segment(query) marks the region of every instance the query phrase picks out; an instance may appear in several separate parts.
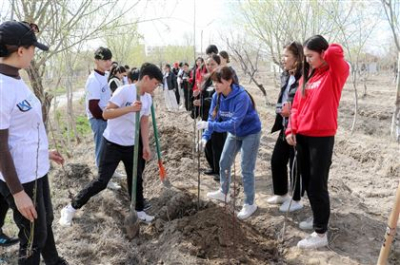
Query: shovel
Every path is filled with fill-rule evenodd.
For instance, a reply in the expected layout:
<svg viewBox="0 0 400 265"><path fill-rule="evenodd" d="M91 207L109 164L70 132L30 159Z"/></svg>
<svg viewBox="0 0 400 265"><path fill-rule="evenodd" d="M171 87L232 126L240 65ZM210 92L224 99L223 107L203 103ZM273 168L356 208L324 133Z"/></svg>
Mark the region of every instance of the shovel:
<svg viewBox="0 0 400 265"><path fill-rule="evenodd" d="M396 229L399 217L400 211L400 183L396 192L395 203L389 218L386 230L384 237L384 240L377 263L377 265L386 265L389 255L391 246L394 239L396 233Z"/></svg>
<svg viewBox="0 0 400 265"><path fill-rule="evenodd" d="M155 140L157 153L158 159L158 164L160 172L160 178L162 182L162 183L165 187L170 188L171 186L171 184L167 178L166 171L163 165L160 149L160 145L159 141L158 132L156 121L154 106L152 103L151 108L152 121L153 127Z"/></svg>
<svg viewBox="0 0 400 265"><path fill-rule="evenodd" d="M135 112L135 135L134 156L133 161L132 184L131 199L130 212L125 219L124 224L127 234L128 238L131 240L136 237L139 233L140 229L139 220L137 213L135 209L136 202L137 184L138 160L139 148L139 144L140 122L140 111ZM136 87L136 100L140 102L140 91L139 87Z"/></svg>

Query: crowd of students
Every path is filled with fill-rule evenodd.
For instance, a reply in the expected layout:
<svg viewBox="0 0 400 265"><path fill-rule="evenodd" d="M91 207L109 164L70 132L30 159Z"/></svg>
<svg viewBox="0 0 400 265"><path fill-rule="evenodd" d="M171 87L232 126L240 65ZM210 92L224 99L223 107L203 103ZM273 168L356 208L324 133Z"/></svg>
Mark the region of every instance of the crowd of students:
<svg viewBox="0 0 400 265"><path fill-rule="evenodd" d="M60 225L71 225L74 216L91 198L106 188L120 162L124 164L127 183L130 191L132 183L133 149L139 148L137 197L136 211L141 221L150 222L155 218L144 212L151 206L144 200L142 175L146 162L151 156L149 144L149 120L153 91L162 83L167 110L178 110L180 104L189 112L202 136L198 144L198 151L204 151L210 168L203 173L211 175L219 184L218 190L206 194L208 198L226 202L230 201L231 168L237 153L241 152L241 168L244 192L244 204L237 217L242 220L250 217L257 209L255 198L255 179L254 175L260 142L262 125L253 96L239 82L238 76L230 65L227 51L219 51L215 45L210 45L206 50L207 58L197 58L192 69L185 63L163 66L164 74L155 64L145 63L138 69L120 65L112 62L112 52L107 48L101 47L94 52L95 68L86 81L86 111L94 137L95 161L99 175L84 187L61 211ZM279 209L284 212L303 209L301 198L306 192L312 209L312 216L299 224L301 229L314 229L313 233L296 244L301 248L325 247L328 243L327 235L330 211L328 179L337 124L337 111L342 89L349 74L349 68L339 44L329 44L321 35L314 35L302 45L298 42L293 42L283 47L281 87L276 106L276 118L271 132L279 131L271 161L271 166L274 196L268 199L269 204L282 204ZM8 237L0 231L0 247L20 242L19 264L39 264L41 254L47 264L68 264L57 252L51 226L53 219L50 191L47 175L49 168L49 159L61 164L65 161L59 153L48 150L48 143L43 122L40 102L19 76L19 70L28 67L36 47L45 51L49 48L38 42L35 35L38 30L36 25L23 22L9 21L0 24L0 203L1 207L0 230L9 206L14 212L14 219L20 231L17 239ZM28 249L30 229L34 229L33 252ZM136 126L140 126L139 146L134 147ZM135 124L134 113L140 113L140 124ZM31 228L31 221L36 224Z"/></svg>
<svg viewBox="0 0 400 265"><path fill-rule="evenodd" d="M339 44L329 44L321 35L315 35L307 40L303 45L295 41L283 46L281 87L276 106L276 117L271 132L280 131L272 154L271 167L274 195L266 201L271 204L280 204L279 210L283 212L299 211L304 207L301 198L306 191L314 214L299 224L300 229L314 229L315 233L297 243L300 248L313 248L328 245L327 233L330 211L328 187L328 178L337 124L337 111L342 89L349 74L349 65L344 59L343 50ZM206 48L207 59L199 57L189 75L189 80L185 99L192 118L198 119L197 128L203 131L202 138L199 144L199 150L203 149L210 168L205 174L213 175L214 179L220 182L220 187L217 191L208 193L207 198L230 202L229 187L231 182L230 175L231 166L238 151L241 152L242 177L245 197L242 209L237 215L239 219L247 219L258 209L254 199L254 173L260 140L261 123L252 96L241 86L233 68L229 66L229 54L225 51L219 52L215 44ZM289 187L293 195L289 196ZM167 64L166 72L170 72Z"/></svg>

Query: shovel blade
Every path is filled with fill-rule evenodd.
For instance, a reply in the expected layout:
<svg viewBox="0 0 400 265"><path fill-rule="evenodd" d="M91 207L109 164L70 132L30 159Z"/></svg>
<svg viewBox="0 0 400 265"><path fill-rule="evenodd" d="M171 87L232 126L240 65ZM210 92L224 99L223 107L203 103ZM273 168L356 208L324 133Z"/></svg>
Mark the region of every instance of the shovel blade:
<svg viewBox="0 0 400 265"><path fill-rule="evenodd" d="M170 179L164 179L162 182L163 186L166 188L171 188L172 186L169 180Z"/></svg>
<svg viewBox="0 0 400 265"><path fill-rule="evenodd" d="M131 240L138 236L140 231L140 224L139 219L135 210L131 210L127 217L125 219L124 224L127 235L127 237Z"/></svg>

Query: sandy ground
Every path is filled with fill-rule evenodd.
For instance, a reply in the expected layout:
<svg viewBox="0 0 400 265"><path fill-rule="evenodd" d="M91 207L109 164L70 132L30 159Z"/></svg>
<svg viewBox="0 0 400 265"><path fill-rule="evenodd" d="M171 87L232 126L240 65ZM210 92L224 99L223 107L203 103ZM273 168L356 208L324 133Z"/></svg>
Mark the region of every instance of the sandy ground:
<svg viewBox="0 0 400 265"><path fill-rule="evenodd" d="M394 87L389 76L370 77L367 96L360 99L360 115L355 133L349 133L353 116L353 91L350 83L345 87L340 106L339 123L330 175L331 215L329 233L329 247L316 250L299 250L296 246L297 242L309 233L298 229L299 222L312 214L307 197L302 198L306 208L296 213L289 214L283 242L278 240L282 235L284 216L277 207L267 204L266 199L273 194L270 167L270 159L277 135L269 134L274 118L274 107L266 104L260 92L252 85L244 84L257 100L257 105L263 124L263 131L256 169L256 199L259 209L253 217L245 221L238 221L232 213L240 209L243 201L243 189L240 183L240 160L236 161L236 177L231 190L237 192L234 203L228 205L211 203L205 196L206 192L217 189L219 185L210 177L200 173L201 184L200 204L197 199L197 160L193 158L193 121L186 112L167 112L163 106L162 93L156 93L157 116L163 152L163 160L173 187L169 190L160 183L156 156L147 166L145 173L145 197L154 205L148 212L158 217L151 225L141 224L140 236L131 241L126 238L123 226L124 219L129 210L129 204L125 181L120 181L124 188L118 192L106 190L94 198L78 213L72 228L62 228L57 223L61 208L91 179L95 177L92 139L90 135L72 151L73 157L67 161L65 172L56 167L51 172L53 201L55 216L54 228L59 252L72 264L271 264L329 264L333 265L358 264L376 264L388 217L392 206L399 179L400 165L398 161L399 147L388 135L394 97ZM0 250L0 264L16 264L17 246ZM400 264L400 253L398 241L392 247L390 264ZM270 102L275 102L279 91L266 83ZM11 233L16 231L11 221L5 228ZM201 157L201 170L206 168L205 158Z"/></svg>

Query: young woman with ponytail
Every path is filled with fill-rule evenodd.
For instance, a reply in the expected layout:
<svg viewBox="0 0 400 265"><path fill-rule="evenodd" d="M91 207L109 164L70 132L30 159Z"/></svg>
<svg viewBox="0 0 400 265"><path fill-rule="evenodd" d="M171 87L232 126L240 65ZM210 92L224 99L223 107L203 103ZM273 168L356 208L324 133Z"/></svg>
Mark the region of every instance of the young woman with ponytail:
<svg viewBox="0 0 400 265"><path fill-rule="evenodd" d="M48 141L42 115L42 106L39 100L28 87L20 76L19 71L30 67L30 63L34 56L36 47L46 52L48 47L38 42L35 33L39 31L38 26L24 22L7 21L0 24L0 193L13 211L14 220L19 229L18 237L20 242L18 260L18 265L40 265L42 256L45 264L52 265L68 265L67 261L60 257L57 250L52 227L52 223L54 219L48 175L51 160L59 164L65 163L63 157L56 151L48 151Z"/></svg>
<svg viewBox="0 0 400 265"><path fill-rule="evenodd" d="M110 88L112 93L114 93L116 89L124 84L123 82L124 76L124 75L127 71L124 66L121 66L117 64L114 64L111 69L110 72L108 79L108 83L109 87Z"/></svg>
<svg viewBox="0 0 400 265"><path fill-rule="evenodd" d="M241 163L243 184L245 196L243 208L236 216L240 219L245 219L251 216L257 209L255 198L254 171L260 142L261 128L261 123L255 105L254 101L250 95L244 88L236 84L233 80L233 72L229 67L225 66L215 71L211 74L211 78L215 86L216 92L213 96L208 121L200 121L197 125L197 129L205 129L203 136L203 143L209 141L212 133L217 132L226 132L228 133L222 153L220 161L220 190L208 193L207 197L213 199L229 202L230 198L229 191L231 167L234 161L236 154L241 150Z"/></svg>
<svg viewBox="0 0 400 265"><path fill-rule="evenodd" d="M329 44L321 35L315 35L304 42L305 65L302 78L295 96L291 112L289 124L286 130L286 140L291 145L295 145L298 153L298 161L302 178L302 184L308 196L313 213L313 217L300 223L300 229L314 229L313 233L308 237L298 242L297 247L302 248L316 248L328 245L327 231L330 214L330 203L328 189L328 178L334 144L334 138L337 128L337 122L338 108L342 90L349 75L349 64L345 61L342 47L337 44Z"/></svg>

